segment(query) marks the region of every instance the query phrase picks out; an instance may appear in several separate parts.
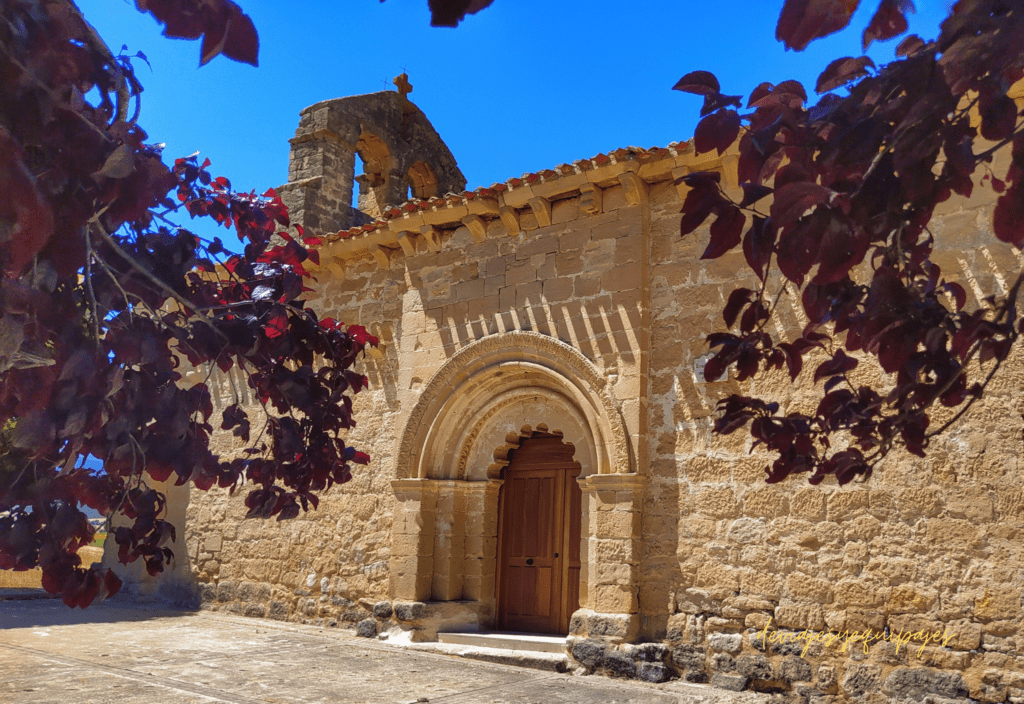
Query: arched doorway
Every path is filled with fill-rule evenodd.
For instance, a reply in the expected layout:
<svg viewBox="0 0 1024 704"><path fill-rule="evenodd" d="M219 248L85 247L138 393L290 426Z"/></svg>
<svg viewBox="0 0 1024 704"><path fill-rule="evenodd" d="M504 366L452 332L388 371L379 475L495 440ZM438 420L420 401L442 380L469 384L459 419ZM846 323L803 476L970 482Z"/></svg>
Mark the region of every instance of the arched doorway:
<svg viewBox="0 0 1024 704"><path fill-rule="evenodd" d="M545 633L568 634L570 617L579 608L581 563L580 556L582 492L577 481L582 466L573 460L574 448L557 435L541 432L535 432L510 453L510 461L503 471L504 482L501 489L497 581L497 626L503 630Z"/></svg>

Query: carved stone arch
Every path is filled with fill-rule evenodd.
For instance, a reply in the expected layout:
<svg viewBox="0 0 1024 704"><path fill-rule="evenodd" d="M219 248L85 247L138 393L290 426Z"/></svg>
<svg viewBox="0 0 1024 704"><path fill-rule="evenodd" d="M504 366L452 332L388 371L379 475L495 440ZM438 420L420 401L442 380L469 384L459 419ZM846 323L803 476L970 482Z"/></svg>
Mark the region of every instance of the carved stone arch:
<svg viewBox="0 0 1024 704"><path fill-rule="evenodd" d="M453 434L450 448L457 451L456 478L469 481L481 481L500 477L502 468L508 464L508 452L517 447L519 437L528 437L534 427L559 436L576 449L575 460L581 464L583 477L598 473L599 461L595 449L597 441L591 428L594 419L581 412L574 401L563 393L546 388L525 386L508 390L494 397L487 409L461 434Z"/></svg>
<svg viewBox="0 0 1024 704"><path fill-rule="evenodd" d="M355 180L359 183L358 206L359 210L374 218L381 217L385 205L401 199L405 184L400 182L396 182L392 175L394 168L394 160L392 156L392 150L383 139L372 132L364 130L356 143L356 152L362 162L363 173L356 175Z"/></svg>
<svg viewBox="0 0 1024 704"><path fill-rule="evenodd" d="M533 331L515 331L484 337L457 352L430 377L407 418L395 457L393 488L396 500L390 563L390 591L393 599L453 601L474 612L479 628L492 628L496 619L498 519L504 467L521 436L540 428L573 445L573 461L580 463L581 521L578 593L580 609L570 622L627 640L638 633L638 559L636 555L644 482L633 463L624 424L612 400L608 382L588 359L568 344ZM626 519L601 522L611 512Z"/></svg>
<svg viewBox="0 0 1024 704"><path fill-rule="evenodd" d="M412 198L427 199L440 195L439 183L438 178L433 169L427 162L421 160L414 163L408 169L407 178Z"/></svg>
<svg viewBox="0 0 1024 704"><path fill-rule="evenodd" d="M486 337L469 345L457 353L432 375L411 411L402 434L396 458L394 477L398 479L425 478L457 478L463 452L473 453L474 427L478 438L489 418L500 415L503 404L524 403L532 394L547 401L549 410L566 410L579 420L582 437L565 439L574 443L579 453L583 440L588 441L593 451L593 459L585 469L587 474L633 473L625 426L611 399L605 379L586 357L573 347L554 338L531 331L513 331ZM526 423L543 422L554 428L558 422L547 418L536 418Z"/></svg>

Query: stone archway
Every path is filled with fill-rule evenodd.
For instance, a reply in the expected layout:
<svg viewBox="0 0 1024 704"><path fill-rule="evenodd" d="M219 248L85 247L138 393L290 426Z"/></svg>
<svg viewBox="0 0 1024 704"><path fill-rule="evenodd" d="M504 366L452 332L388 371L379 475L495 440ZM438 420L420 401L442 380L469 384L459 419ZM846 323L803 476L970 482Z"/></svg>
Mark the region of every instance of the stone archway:
<svg viewBox="0 0 1024 704"><path fill-rule="evenodd" d="M394 489L398 502L392 536L391 591L395 599L479 602L481 625L487 627L493 617L499 491L509 451L535 429L558 435L576 448L574 459L581 465L582 513L580 601L590 611L635 615L638 577L634 552L639 524L639 484L623 423L603 376L577 349L550 337L530 331L516 331L491 336L470 344L446 362L427 382L405 425L396 455ZM628 562L618 570L599 570L597 560L620 555ZM635 514L618 520L603 520L598 509Z"/></svg>

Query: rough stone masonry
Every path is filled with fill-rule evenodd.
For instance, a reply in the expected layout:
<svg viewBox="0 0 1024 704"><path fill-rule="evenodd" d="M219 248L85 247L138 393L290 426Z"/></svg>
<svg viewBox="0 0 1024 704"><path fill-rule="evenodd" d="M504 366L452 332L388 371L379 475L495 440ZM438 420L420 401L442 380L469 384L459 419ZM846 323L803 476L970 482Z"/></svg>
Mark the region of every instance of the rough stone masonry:
<svg viewBox="0 0 1024 704"><path fill-rule="evenodd" d="M700 262L709 233L679 238L680 174L714 169L735 189L735 154L696 156L687 142L652 149L624 148L467 192L454 159L421 112L403 94L381 93L319 103L303 111L293 146L286 201L306 227L327 233L315 286L320 314L367 326L383 343L362 362L372 386L358 398L352 443L373 457L351 482L328 492L317 510L283 523L245 520L241 496L218 492L174 498L188 522L181 547L192 563L176 575L183 585L197 584L205 607L279 620L356 628L364 635L405 633L432 640L438 631L494 629L510 596L502 578L502 486L513 451L535 433L559 436L574 447L581 491L579 604L573 604L566 649L584 670L655 681L678 677L734 690L755 689L816 701L957 700L1024 701L1021 600L1024 497L1020 467L1024 370L1019 352L965 421L935 440L926 459L893 454L869 482L849 485L764 484L765 459L741 434L717 438L711 431L715 402L729 392L772 393L794 409L812 399L812 378L704 379L705 335L721 328L722 297L745 280L741 253ZM997 242L991 232L992 192L980 187L970 200L953 197L934 218L937 258L948 278L960 281L973 299L1005 290L1004 274L1021 266L1021 253ZM798 301L784 297L771 324L776 334L793 335L805 322ZM867 631L888 636L843 649L807 633ZM951 633L948 640L899 646L891 634ZM232 383L219 378L219 404L232 403Z"/></svg>

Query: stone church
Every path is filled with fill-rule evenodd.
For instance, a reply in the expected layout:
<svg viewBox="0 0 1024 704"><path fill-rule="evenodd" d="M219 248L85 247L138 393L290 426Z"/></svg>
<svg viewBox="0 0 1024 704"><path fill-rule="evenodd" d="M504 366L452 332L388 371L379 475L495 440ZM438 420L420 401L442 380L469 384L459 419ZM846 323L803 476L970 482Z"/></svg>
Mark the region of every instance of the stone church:
<svg viewBox="0 0 1024 704"><path fill-rule="evenodd" d="M722 328L722 302L748 272L738 251L708 263L699 259L709 235L679 237L679 213L686 188L675 181L691 171L718 170L727 188L735 188L735 156L695 155L688 141L648 149L626 147L469 191L453 155L403 90L330 100L303 109L291 149L288 183L280 191L295 220L326 237L314 286L319 314L366 327L382 341L362 362L371 389L358 395L352 443L373 457L349 484L328 491L319 508L285 523L243 520L242 496L213 491L176 502L188 524L179 548L189 556L185 578L197 581L205 607L274 619L355 628L362 634L430 640L449 632L514 631L563 636L574 667L659 681L673 676L728 687L889 701L928 694L985 701L1023 701L1024 673L1021 605L1024 492L1020 465L1024 375L1019 356L965 421L936 441L926 459L893 454L867 483L810 485L798 478L774 486L764 483L766 460L741 433L720 438L710 432L716 401L730 392L772 393L797 405L814 390L810 378L704 379L705 335ZM1004 273L1021 267L1021 253L997 242L991 233L991 189L977 189L973 200L950 199L933 222L943 271L964 284L975 304L984 292L1005 290ZM766 633L864 632L944 633L943 642L900 644L886 640L841 649L837 643L768 641ZM777 309L772 332L792 335L806 320L791 296Z"/></svg>

